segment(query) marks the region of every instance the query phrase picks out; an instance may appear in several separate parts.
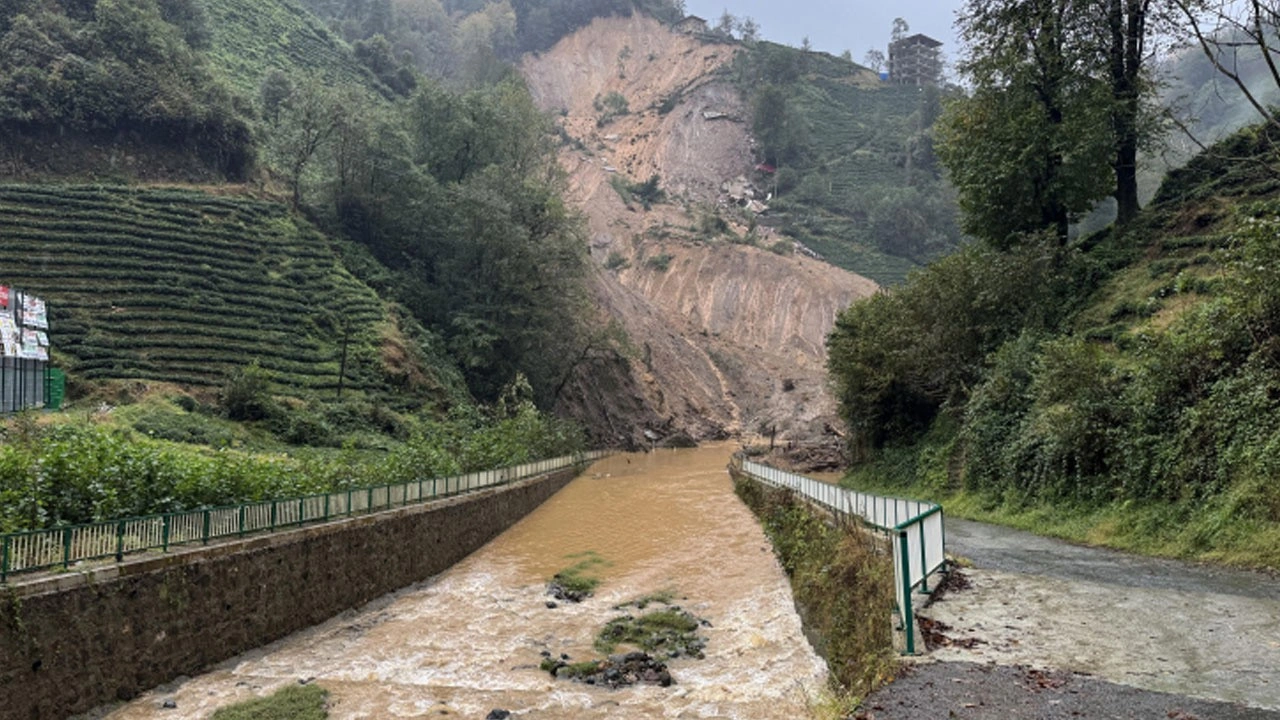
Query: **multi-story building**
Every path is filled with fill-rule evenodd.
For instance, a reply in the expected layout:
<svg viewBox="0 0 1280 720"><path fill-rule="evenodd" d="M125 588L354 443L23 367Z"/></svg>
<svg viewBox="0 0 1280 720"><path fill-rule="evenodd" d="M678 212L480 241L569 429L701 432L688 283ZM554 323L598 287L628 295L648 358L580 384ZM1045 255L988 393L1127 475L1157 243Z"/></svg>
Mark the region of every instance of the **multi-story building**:
<svg viewBox="0 0 1280 720"><path fill-rule="evenodd" d="M897 84L924 86L935 86L939 84L942 76L942 62L939 48L944 44L923 34L917 34L891 42L889 46L888 63L889 82Z"/></svg>

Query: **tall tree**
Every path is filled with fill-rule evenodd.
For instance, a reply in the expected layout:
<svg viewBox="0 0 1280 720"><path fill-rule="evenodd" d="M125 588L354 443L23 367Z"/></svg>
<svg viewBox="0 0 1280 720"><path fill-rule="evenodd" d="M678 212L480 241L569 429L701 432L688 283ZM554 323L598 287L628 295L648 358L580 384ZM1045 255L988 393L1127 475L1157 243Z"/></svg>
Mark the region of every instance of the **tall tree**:
<svg viewBox="0 0 1280 720"><path fill-rule="evenodd" d="M1100 0L1105 11L1106 24L1100 45L1106 49L1107 77L1112 93L1111 119L1114 136L1114 155L1112 164L1116 180L1117 221L1122 224L1132 220L1139 210L1137 175L1137 157L1143 141L1153 133L1143 125L1145 118L1150 116L1147 99L1152 96L1153 84L1149 81L1147 67L1153 54L1153 45L1158 38L1172 37L1180 32L1171 3L1158 0Z"/></svg>
<svg viewBox="0 0 1280 720"><path fill-rule="evenodd" d="M1033 193L1029 199L1040 209L1001 231L1025 231L1036 215L1065 241L1069 220L1108 194L1116 199L1119 223L1131 221L1138 213L1137 156L1144 143L1154 135L1151 107L1155 87L1148 75L1157 40L1176 34L1172 0L968 0L960 25L969 51L958 69L972 81L975 97L963 104L987 103L987 107L962 107L950 115L944 161L957 176L969 174L955 164L965 158L983 164L982 156L967 151L991 142L991 138L966 138L956 133L963 126L973 132L975 116L1000 127L989 128L1014 146L985 148L1006 160L1022 155L1023 163L985 168L1005 180L1019 182L1012 174L1032 170L1034 175L1024 179ZM1028 122L1032 116L1008 107L1019 94L1039 109L1040 122ZM1041 147L1043 162L1027 164L1025 154L1028 147ZM962 202L970 212L985 212L972 201L965 203L966 189L961 187ZM990 195L990 188L972 187L968 195ZM1109 179L1088 166L1107 165ZM1005 108L1000 115L990 112L996 105ZM1006 212L1000 208L989 208L988 213Z"/></svg>
<svg viewBox="0 0 1280 720"><path fill-rule="evenodd" d="M960 30L969 50L957 67L973 83L973 95L952 103L939 123L939 156L956 185L966 230L999 246L1008 246L1023 234L1050 227L1065 244L1070 221L1110 193L1113 177L1107 162L1110 140L1107 87L1097 79L1097 45L1085 39L1094 31L1084 3L1073 0L969 0Z"/></svg>

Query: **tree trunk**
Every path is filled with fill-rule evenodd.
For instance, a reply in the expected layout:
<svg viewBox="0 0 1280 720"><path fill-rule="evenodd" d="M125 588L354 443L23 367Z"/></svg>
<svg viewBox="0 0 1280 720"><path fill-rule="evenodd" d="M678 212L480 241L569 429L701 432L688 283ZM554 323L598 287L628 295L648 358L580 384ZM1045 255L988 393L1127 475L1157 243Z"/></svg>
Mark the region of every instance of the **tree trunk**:
<svg viewBox="0 0 1280 720"><path fill-rule="evenodd" d="M1139 89L1143 42L1146 26L1146 6L1142 0L1110 0L1108 21L1111 37L1109 59L1113 100L1112 125L1115 134L1113 168L1116 178L1117 223L1123 225L1134 219L1140 210L1137 184L1138 116L1140 112Z"/></svg>

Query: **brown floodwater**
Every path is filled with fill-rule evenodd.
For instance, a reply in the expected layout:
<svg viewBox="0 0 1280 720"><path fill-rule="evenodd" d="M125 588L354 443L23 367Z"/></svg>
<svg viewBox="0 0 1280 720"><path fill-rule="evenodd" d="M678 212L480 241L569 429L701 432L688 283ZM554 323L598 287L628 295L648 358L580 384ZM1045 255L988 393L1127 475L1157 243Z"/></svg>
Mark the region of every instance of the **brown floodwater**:
<svg viewBox="0 0 1280 720"><path fill-rule="evenodd" d="M735 497L725 468L734 446L724 446L615 456L598 463L518 524L447 572L322 624L226 662L203 675L157 689L105 715L111 719L206 717L219 707L266 694L290 682L313 681L331 691L331 718L483 717L500 707L520 718L803 718L825 682L826 668L804 638L785 577L754 517ZM590 646L599 627L623 612L613 606L661 591L670 591L682 607L709 621L705 659L676 658L668 663L676 684L667 688L644 686L611 690L555 679L537 668L543 651L569 654L574 661L596 657ZM593 570L602 581L593 598L547 609L546 581L555 573L587 558L599 559ZM177 709L162 709L165 700L176 702Z"/></svg>

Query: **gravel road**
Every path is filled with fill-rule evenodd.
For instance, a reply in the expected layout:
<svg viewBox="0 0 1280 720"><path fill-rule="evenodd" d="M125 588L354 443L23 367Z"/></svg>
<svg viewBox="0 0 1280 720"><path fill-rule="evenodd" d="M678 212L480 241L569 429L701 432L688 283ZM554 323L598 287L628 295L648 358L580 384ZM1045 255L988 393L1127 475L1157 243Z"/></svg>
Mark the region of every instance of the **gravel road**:
<svg viewBox="0 0 1280 720"><path fill-rule="evenodd" d="M964 571L970 587L948 593L920 614L930 624L936 647L902 678L868 698L861 717L871 720L906 718L1126 718L1280 720L1280 579L1264 574L1137 557L1113 551L1078 546L1014 530L948 518L948 552L971 559L973 567Z"/></svg>

